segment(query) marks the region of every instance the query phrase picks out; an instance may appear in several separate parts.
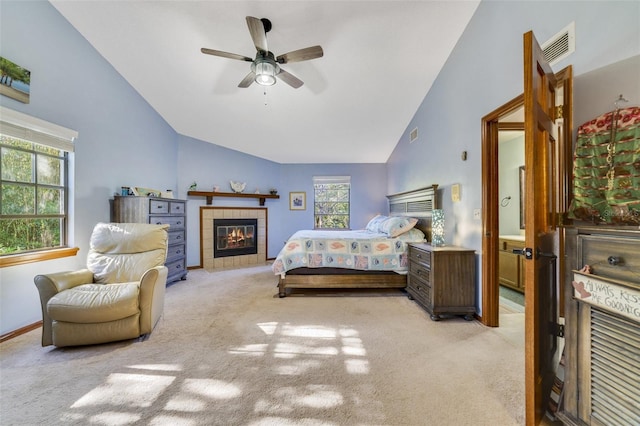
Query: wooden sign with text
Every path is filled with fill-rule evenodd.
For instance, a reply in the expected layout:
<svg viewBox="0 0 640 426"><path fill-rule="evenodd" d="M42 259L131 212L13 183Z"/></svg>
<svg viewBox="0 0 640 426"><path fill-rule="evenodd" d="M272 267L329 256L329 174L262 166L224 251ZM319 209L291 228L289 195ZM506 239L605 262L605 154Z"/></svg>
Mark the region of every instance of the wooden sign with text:
<svg viewBox="0 0 640 426"><path fill-rule="evenodd" d="M574 271L574 279L572 283L574 289L574 297L581 301L611 312L624 316L640 323L640 290L630 287L629 284L595 275L585 274L578 271Z"/></svg>

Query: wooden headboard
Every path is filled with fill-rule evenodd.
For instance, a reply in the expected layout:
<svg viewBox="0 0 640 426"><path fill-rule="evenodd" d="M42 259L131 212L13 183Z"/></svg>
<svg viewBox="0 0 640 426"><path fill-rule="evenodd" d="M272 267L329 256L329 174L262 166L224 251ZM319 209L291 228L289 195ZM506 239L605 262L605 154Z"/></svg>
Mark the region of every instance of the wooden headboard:
<svg viewBox="0 0 640 426"><path fill-rule="evenodd" d="M431 239L431 222L432 210L438 208L437 183L433 185L415 190L389 195L387 195L389 206L389 211L391 216L407 216L419 219L415 227L419 229L425 233L429 242Z"/></svg>

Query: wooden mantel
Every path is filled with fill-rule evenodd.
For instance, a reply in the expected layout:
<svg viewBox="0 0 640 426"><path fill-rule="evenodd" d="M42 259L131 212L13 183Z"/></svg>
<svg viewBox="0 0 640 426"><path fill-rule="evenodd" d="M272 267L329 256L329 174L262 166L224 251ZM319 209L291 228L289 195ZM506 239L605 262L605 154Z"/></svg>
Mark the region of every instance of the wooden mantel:
<svg viewBox="0 0 640 426"><path fill-rule="evenodd" d="M202 196L206 197L206 204L211 206L213 197L221 197L244 198L255 198L259 199L260 206L264 206L266 199L280 199L279 195L264 194L256 193L236 193L220 192L198 191L188 191L186 195L193 196Z"/></svg>

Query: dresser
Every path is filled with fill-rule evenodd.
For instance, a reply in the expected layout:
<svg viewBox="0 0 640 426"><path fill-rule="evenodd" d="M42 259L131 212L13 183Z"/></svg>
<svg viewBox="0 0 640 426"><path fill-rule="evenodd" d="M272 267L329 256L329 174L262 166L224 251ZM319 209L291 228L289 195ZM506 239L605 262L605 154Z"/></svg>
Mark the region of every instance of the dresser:
<svg viewBox="0 0 640 426"><path fill-rule="evenodd" d="M168 271L167 283L186 279L187 274L186 263L186 244L187 240L186 225L186 200L137 196L115 196L113 201L112 222L128 222L158 224L168 224L168 248L166 264Z"/></svg>
<svg viewBox="0 0 640 426"><path fill-rule="evenodd" d="M452 246L435 247L424 243L411 243L409 247L409 271L406 288L410 298L414 300L428 312L432 320L436 321L447 315L464 315L465 320L472 320L476 311L475 294L475 254L473 250Z"/></svg>
<svg viewBox="0 0 640 426"><path fill-rule="evenodd" d="M565 424L574 426L593 425L640 425L640 419L640 308L640 230L636 227L610 227L604 226L579 226L566 228L566 250L569 267L565 274L565 327L563 404L558 415Z"/></svg>

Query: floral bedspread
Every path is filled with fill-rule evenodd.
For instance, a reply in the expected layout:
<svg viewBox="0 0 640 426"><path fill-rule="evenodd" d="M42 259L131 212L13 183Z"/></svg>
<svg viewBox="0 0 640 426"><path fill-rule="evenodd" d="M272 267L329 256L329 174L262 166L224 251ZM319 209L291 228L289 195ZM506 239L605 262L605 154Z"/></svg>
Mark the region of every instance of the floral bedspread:
<svg viewBox="0 0 640 426"><path fill-rule="evenodd" d="M334 268L344 268L360 270L384 270L404 273L408 272L408 243L424 241L421 239L414 241L403 235L393 238L381 233L375 233L364 230L336 231L308 230L301 230L292 235L278 255L272 266L274 274L284 276L287 271L300 267L313 268L329 267Z"/></svg>

